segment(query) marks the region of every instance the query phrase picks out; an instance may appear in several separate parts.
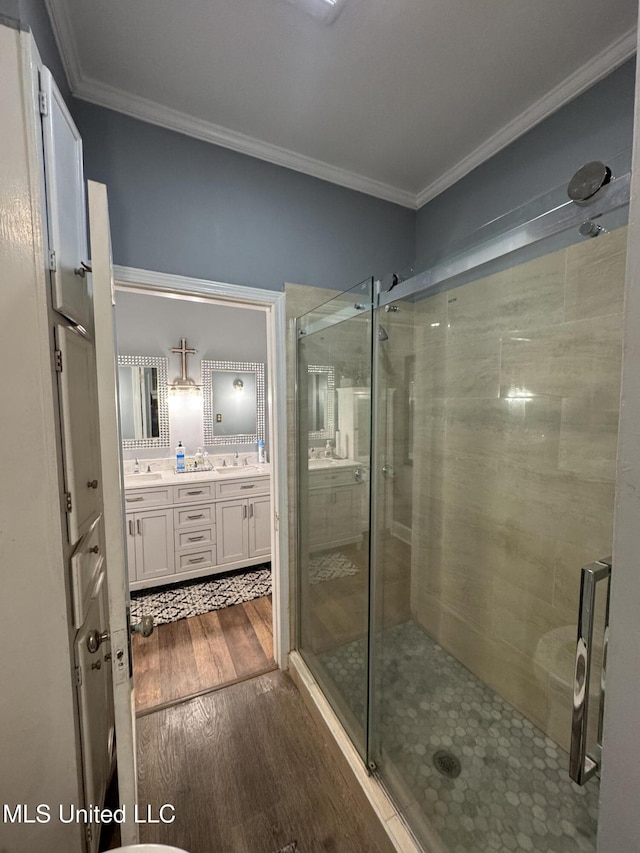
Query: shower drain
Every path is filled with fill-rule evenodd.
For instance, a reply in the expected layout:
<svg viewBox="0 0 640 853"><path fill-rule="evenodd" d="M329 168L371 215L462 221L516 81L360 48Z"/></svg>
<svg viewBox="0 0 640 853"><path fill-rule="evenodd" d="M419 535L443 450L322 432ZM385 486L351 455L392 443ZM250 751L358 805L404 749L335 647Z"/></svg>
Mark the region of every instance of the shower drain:
<svg viewBox="0 0 640 853"><path fill-rule="evenodd" d="M447 750L437 750L433 756L433 763L437 771L444 776L450 778L457 778L461 772L461 764L458 758L452 753Z"/></svg>

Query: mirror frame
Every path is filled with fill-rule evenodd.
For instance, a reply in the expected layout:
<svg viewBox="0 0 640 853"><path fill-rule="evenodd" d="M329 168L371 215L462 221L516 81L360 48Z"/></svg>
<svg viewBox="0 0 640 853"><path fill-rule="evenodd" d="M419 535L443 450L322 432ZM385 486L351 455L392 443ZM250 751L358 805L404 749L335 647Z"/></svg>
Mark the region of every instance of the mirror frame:
<svg viewBox="0 0 640 853"><path fill-rule="evenodd" d="M159 433L158 437L142 439L122 439L122 448L126 450L131 449L142 449L170 447L169 415L168 406L168 359L164 357L142 356L132 356L118 355L118 367L122 366L155 367L158 371L158 415ZM120 395L118 387L118 411L120 408Z"/></svg>
<svg viewBox="0 0 640 853"><path fill-rule="evenodd" d="M201 365L203 389L203 404L204 442L205 446L214 446L240 444L256 444L258 440L265 440L265 368L264 363L202 360ZM256 433L250 434L216 435L214 431L214 390L213 383L216 370L247 372L256 372Z"/></svg>
<svg viewBox="0 0 640 853"><path fill-rule="evenodd" d="M333 440L335 436L335 368L330 365L324 365L308 364L308 374L323 374L327 376L327 394L326 425L324 429L315 431L309 431L308 437L310 441L327 440Z"/></svg>

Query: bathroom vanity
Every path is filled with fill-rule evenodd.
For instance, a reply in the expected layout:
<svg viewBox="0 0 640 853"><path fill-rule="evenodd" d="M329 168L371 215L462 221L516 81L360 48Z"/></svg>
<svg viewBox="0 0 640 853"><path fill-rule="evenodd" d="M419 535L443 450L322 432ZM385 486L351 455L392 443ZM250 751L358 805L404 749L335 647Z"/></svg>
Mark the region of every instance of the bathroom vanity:
<svg viewBox="0 0 640 853"><path fill-rule="evenodd" d="M177 474L172 471L125 475L126 527L130 588L134 590L212 575L270 560L271 546L270 473L268 465L231 467L208 471Z"/></svg>
<svg viewBox="0 0 640 853"><path fill-rule="evenodd" d="M368 527L367 504L367 489L364 484L368 479L368 468L350 459L321 459L309 459L308 487L309 501L309 546L318 551L334 548L349 544L360 544L363 539L363 533Z"/></svg>

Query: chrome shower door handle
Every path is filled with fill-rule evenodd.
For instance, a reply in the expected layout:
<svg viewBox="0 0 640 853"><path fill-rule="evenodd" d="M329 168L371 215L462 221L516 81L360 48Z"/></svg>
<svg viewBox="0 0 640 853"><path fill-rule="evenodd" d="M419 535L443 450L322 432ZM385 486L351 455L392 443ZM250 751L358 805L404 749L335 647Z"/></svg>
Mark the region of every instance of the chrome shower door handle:
<svg viewBox="0 0 640 853"><path fill-rule="evenodd" d="M600 768L602 730L604 703L606 656L606 646L608 641L610 586L607 590L604 651L602 667L598 735L598 741L595 754L587 754L588 719L590 679L593 651L593 636L596 587L599 581L611 578L611 557L590 564L582 568L573 694L572 724L569 769L570 778L580 785L585 784Z"/></svg>

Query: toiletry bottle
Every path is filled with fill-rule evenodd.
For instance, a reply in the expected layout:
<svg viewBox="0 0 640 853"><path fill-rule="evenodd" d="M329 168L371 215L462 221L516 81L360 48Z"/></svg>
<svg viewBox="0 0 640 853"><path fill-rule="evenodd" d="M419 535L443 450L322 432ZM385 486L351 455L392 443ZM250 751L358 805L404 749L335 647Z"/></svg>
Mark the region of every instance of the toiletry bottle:
<svg viewBox="0 0 640 853"><path fill-rule="evenodd" d="M265 456L265 445L264 440L258 440L258 451L257 458L258 464L265 464L266 459Z"/></svg>
<svg viewBox="0 0 640 853"><path fill-rule="evenodd" d="M203 462L203 452L201 447L198 447L195 455L194 468L202 468Z"/></svg>
<svg viewBox="0 0 640 853"><path fill-rule="evenodd" d="M176 449L176 471L180 472L185 471L185 449L180 440Z"/></svg>
<svg viewBox="0 0 640 853"><path fill-rule="evenodd" d="M327 440L325 448L324 455L327 458L331 458L333 454L332 455L332 450L330 441L328 440Z"/></svg>

